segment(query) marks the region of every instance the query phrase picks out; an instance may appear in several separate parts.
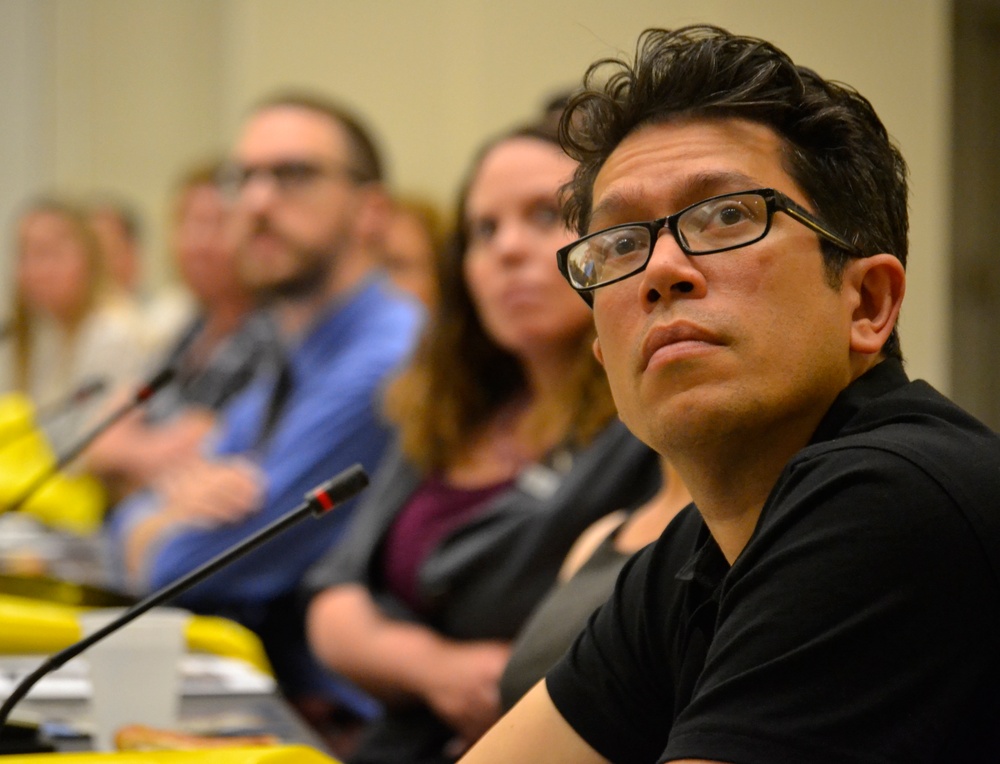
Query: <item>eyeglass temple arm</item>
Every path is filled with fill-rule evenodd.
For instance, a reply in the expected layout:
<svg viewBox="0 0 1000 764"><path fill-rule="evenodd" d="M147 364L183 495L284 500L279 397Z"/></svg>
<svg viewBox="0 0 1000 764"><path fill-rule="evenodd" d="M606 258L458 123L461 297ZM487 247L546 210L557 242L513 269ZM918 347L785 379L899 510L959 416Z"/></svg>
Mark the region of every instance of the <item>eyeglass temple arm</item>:
<svg viewBox="0 0 1000 764"><path fill-rule="evenodd" d="M778 207L787 214L813 230L818 234L850 253L860 255L861 251L857 246L832 231L816 218L792 200L787 198L780 198Z"/></svg>

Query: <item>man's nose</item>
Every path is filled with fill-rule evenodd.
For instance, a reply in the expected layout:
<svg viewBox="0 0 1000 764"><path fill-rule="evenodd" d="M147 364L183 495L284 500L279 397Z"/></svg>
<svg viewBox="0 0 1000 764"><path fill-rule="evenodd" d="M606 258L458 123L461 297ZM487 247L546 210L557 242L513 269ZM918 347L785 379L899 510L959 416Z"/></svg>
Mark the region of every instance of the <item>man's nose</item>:
<svg viewBox="0 0 1000 764"><path fill-rule="evenodd" d="M268 173L257 171L246 177L243 184L240 188L236 201L236 207L245 211L256 213L266 210L272 207L277 197L277 190L274 177Z"/></svg>
<svg viewBox="0 0 1000 764"><path fill-rule="evenodd" d="M698 297L704 296L707 286L703 272L697 267L696 259L683 251L669 229L662 229L657 237L652 254L645 270L641 273L638 286L640 299L644 305L651 306L661 300L679 296Z"/></svg>

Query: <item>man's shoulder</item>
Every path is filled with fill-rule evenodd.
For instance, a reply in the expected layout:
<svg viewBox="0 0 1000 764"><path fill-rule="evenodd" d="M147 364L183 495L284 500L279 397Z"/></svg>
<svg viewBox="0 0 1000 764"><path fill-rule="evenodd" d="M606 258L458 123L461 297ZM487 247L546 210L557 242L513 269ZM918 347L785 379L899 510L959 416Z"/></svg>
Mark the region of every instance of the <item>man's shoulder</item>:
<svg viewBox="0 0 1000 764"><path fill-rule="evenodd" d="M369 371L379 377L389 370L397 367L410 353L423 323L423 312L419 306L386 288L380 281L376 280L361 288L317 324L298 352L300 358L308 358L314 375L335 374L345 368L361 373Z"/></svg>
<svg viewBox="0 0 1000 764"><path fill-rule="evenodd" d="M904 384L867 402L833 438L806 448L797 456L797 462L821 457L849 460L858 458L857 451L877 452L881 468L905 469L907 464L912 468L926 472L945 485L963 484L969 481L1000 487L1000 436L970 414L926 383L918 380Z"/></svg>
<svg viewBox="0 0 1000 764"><path fill-rule="evenodd" d="M971 530L1000 577L1000 514L994 502L1000 490L1000 436L922 381L904 384L865 403L837 435L807 447L791 460L765 507L768 526L796 517L807 526L813 523L828 529L865 528L863 535L878 536L881 532L897 535L903 529L922 529L922 533L943 538L958 528L956 539Z"/></svg>
<svg viewBox="0 0 1000 764"><path fill-rule="evenodd" d="M354 294L351 302L356 309L356 320L366 324L375 324L388 320L397 321L401 320L411 323L418 324L422 322L424 315L424 309L417 302L406 295L390 288L382 278L373 278Z"/></svg>

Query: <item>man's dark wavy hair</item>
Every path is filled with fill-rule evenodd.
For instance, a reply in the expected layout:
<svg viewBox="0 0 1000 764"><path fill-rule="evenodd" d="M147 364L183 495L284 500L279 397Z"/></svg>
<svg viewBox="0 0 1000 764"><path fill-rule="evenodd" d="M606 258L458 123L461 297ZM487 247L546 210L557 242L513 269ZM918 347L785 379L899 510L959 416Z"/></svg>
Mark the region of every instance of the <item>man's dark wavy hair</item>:
<svg viewBox="0 0 1000 764"><path fill-rule="evenodd" d="M735 35L716 26L696 25L673 30L647 29L638 38L634 62L605 58L588 67L581 91L572 96L560 123L560 138L567 152L581 163L568 188L565 209L568 224L583 234L589 226L594 181L604 162L625 137L642 126L684 118L744 118L770 127L783 139L785 169L805 193L818 215L839 233L858 246L864 255L891 253L906 265L908 224L906 163L868 100L848 85L825 80L808 68L795 65L786 53L762 39ZM829 283L836 289L850 255L825 240L821 244ZM882 350L886 356L902 357L895 328Z"/></svg>

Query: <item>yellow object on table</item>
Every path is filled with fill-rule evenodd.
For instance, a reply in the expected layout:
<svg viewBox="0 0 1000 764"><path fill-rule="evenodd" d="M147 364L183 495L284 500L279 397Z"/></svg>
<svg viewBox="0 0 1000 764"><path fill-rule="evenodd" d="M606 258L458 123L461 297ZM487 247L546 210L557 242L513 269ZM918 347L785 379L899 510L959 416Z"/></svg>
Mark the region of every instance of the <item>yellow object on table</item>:
<svg viewBox="0 0 1000 764"><path fill-rule="evenodd" d="M34 407L26 396L20 393L8 393L0 397L0 448L29 432L34 428Z"/></svg>
<svg viewBox="0 0 1000 764"><path fill-rule="evenodd" d="M95 752L73 753L33 754L5 756L3 761L12 764L97 764L104 761L113 764L202 764L336 764L336 760L308 746L281 745L277 746L229 749L214 749L199 751L167 751L99 753Z"/></svg>
<svg viewBox="0 0 1000 764"><path fill-rule="evenodd" d="M10 595L0 594L0 654L17 655L51 654L64 649L83 637L77 617L84 608L36 600ZM272 671L260 641L253 632L230 620L218 617L192 615L185 630L188 651L210 653L241 660L269 675Z"/></svg>
<svg viewBox="0 0 1000 764"><path fill-rule="evenodd" d="M18 510L31 515L48 526L82 535L90 534L99 529L107 506L106 492L97 480L86 474L73 475L61 472L39 482L55 465L56 458L44 435L34 426L32 405L23 395L13 393L0 396L0 507L5 508L16 502L38 483L38 487Z"/></svg>

